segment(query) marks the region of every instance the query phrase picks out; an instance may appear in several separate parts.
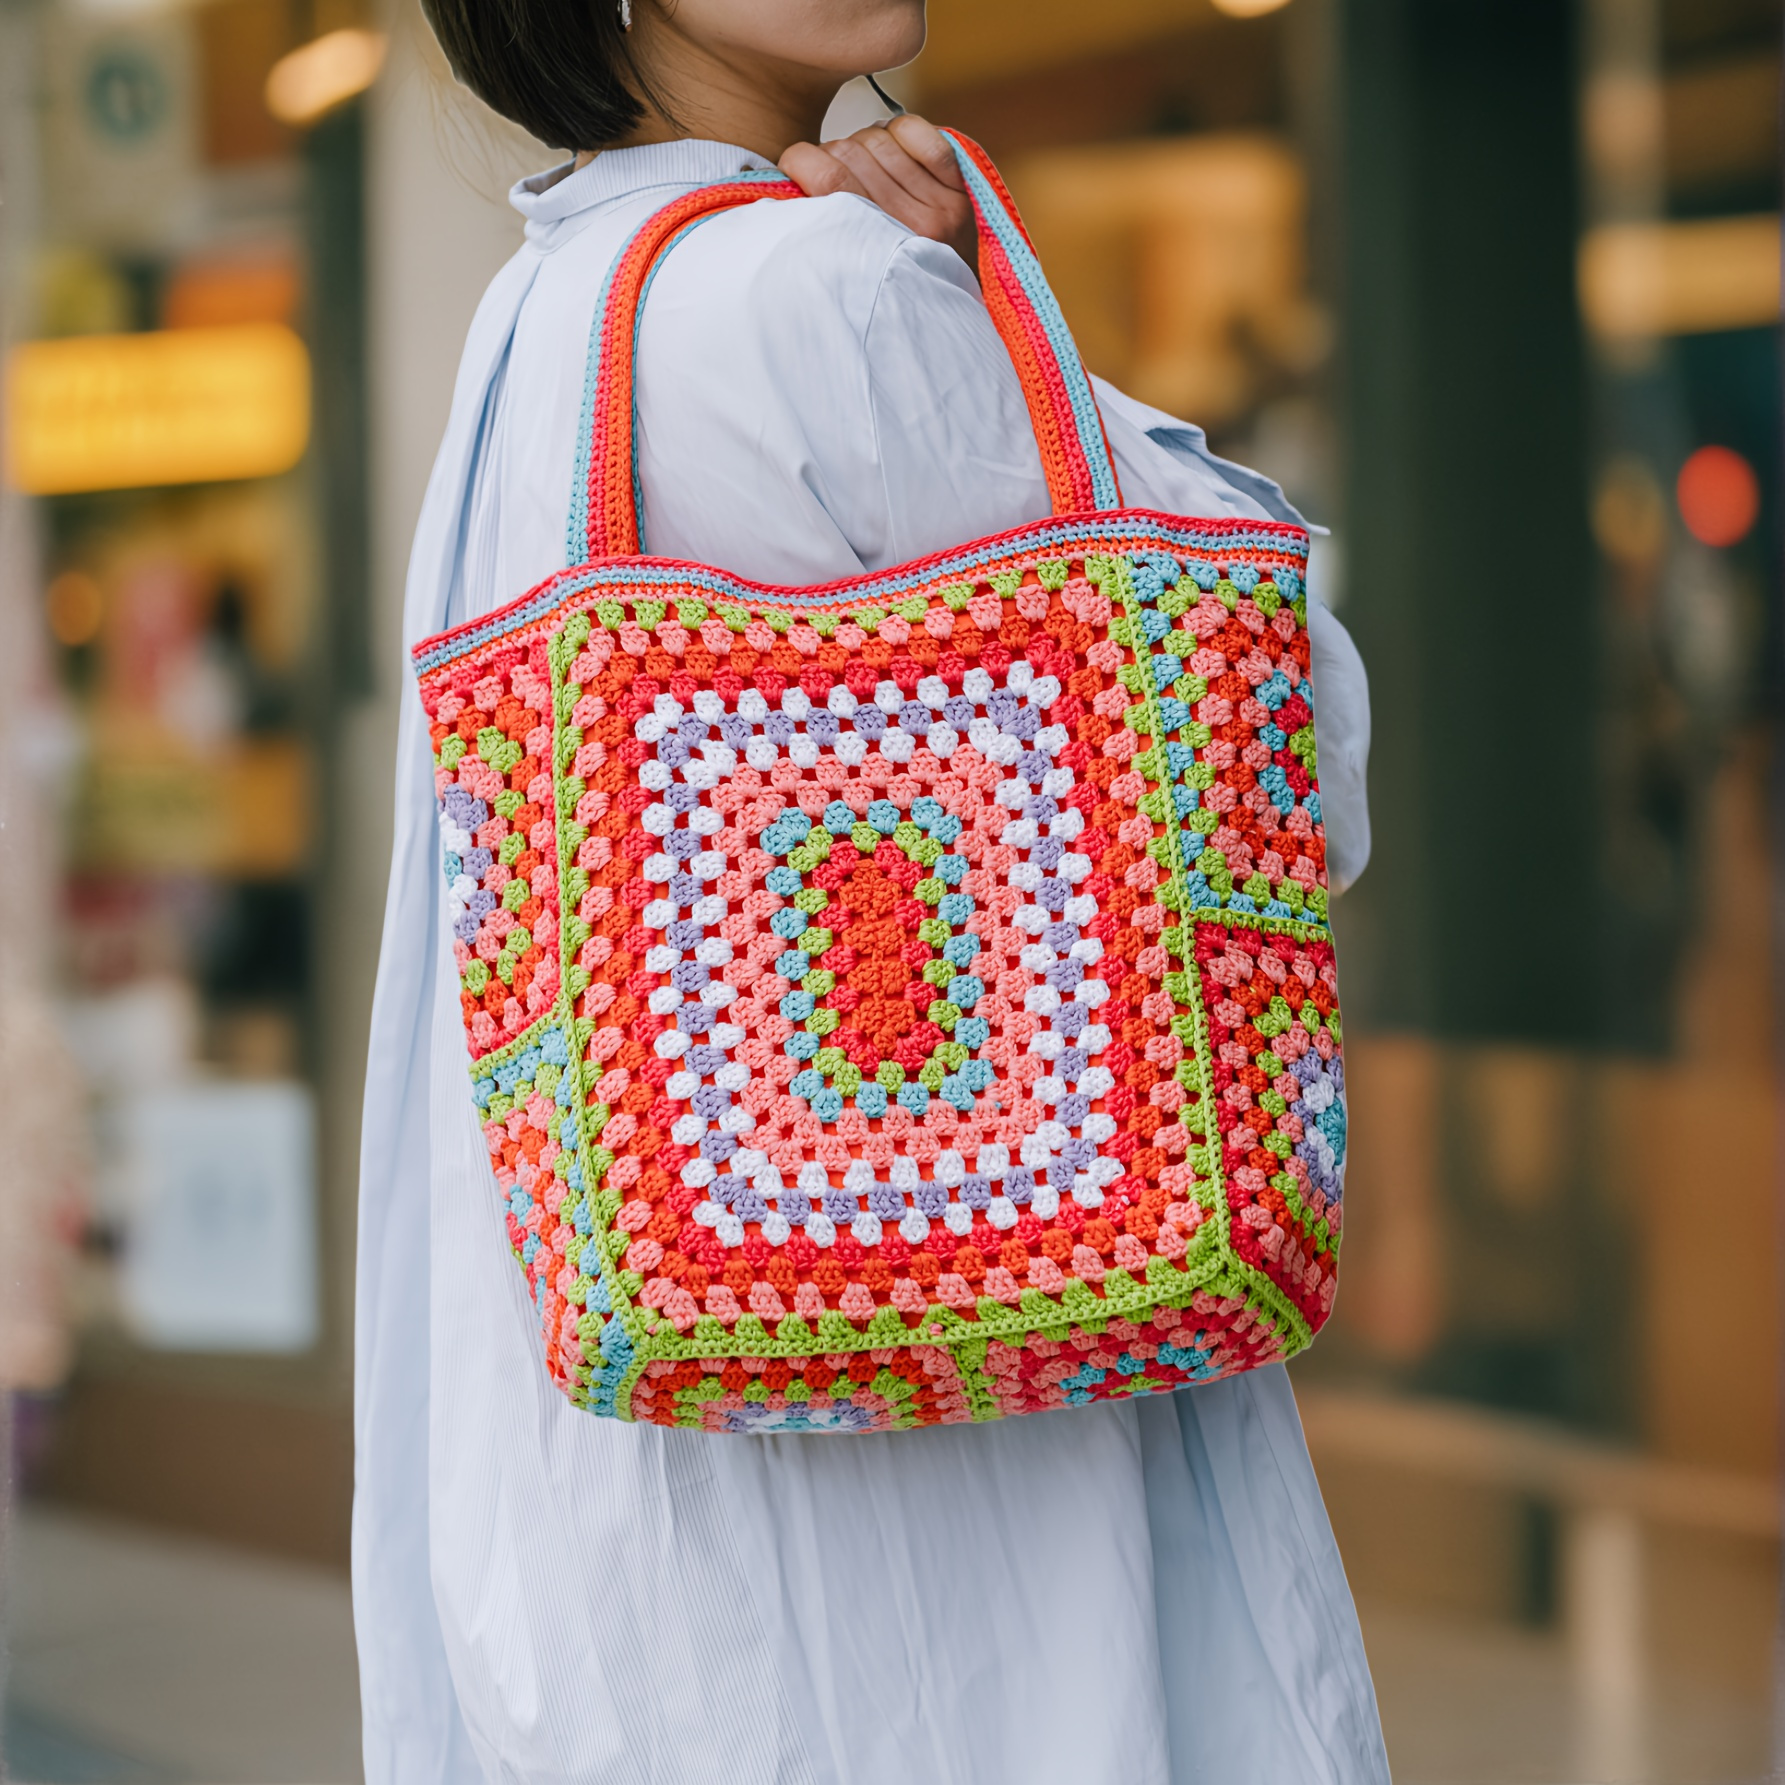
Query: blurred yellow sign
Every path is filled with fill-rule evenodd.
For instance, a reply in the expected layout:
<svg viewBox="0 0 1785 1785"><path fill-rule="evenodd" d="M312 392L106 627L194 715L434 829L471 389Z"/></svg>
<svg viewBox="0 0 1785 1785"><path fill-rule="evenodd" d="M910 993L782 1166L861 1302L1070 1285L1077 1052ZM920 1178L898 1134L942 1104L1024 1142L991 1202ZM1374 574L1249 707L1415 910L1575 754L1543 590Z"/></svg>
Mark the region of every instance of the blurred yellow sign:
<svg viewBox="0 0 1785 1785"><path fill-rule="evenodd" d="M1578 288L1587 326L1602 337L1632 339L1766 326L1778 322L1780 295L1780 219L1774 214L1694 220L1608 224L1588 231L1578 249Z"/></svg>
<svg viewBox="0 0 1785 1785"><path fill-rule="evenodd" d="M291 468L303 454L310 428L310 371L307 350L296 334L282 324L262 323L22 343L12 351L7 369L7 481L29 494L50 494L272 476Z"/></svg>
<svg viewBox="0 0 1785 1785"><path fill-rule="evenodd" d="M265 97L268 111L285 123L300 126L314 123L327 111L371 86L383 66L388 42L383 34L355 28L343 28L328 33L283 56L266 78Z"/></svg>
<svg viewBox="0 0 1785 1785"><path fill-rule="evenodd" d="M309 760L301 745L289 739L257 739L209 760L146 745L134 753L104 749L89 762L75 810L74 854L84 865L114 870L234 875L261 879L289 875L302 866L310 847L312 804Z"/></svg>

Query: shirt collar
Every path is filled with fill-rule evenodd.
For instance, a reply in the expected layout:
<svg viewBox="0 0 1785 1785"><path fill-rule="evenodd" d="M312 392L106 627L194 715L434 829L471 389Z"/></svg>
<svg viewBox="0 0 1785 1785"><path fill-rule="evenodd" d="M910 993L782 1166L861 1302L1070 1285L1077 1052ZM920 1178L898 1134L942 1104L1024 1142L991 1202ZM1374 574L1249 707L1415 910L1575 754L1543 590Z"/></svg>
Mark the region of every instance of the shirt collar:
<svg viewBox="0 0 1785 1785"><path fill-rule="evenodd" d="M508 201L526 220L526 237L541 247L550 248L566 223L585 221L590 213L643 191L660 187L695 187L719 181L741 171L772 168L773 162L738 146L697 139L680 140L604 151L579 170L567 163L515 183Z"/></svg>

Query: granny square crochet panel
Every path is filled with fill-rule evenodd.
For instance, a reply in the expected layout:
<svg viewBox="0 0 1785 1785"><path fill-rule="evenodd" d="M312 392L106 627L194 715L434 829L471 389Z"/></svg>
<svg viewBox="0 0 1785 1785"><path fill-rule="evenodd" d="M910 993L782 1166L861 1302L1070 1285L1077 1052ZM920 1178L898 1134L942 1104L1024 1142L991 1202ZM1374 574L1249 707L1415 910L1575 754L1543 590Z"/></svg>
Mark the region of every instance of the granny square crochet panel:
<svg viewBox="0 0 1785 1785"><path fill-rule="evenodd" d="M987 1419L1176 1388L1294 1354L1331 1313L1342 1224L1345 1098L1313 720L1302 529L1262 522L1188 520L1120 508L1089 390L990 164L959 145L982 215L987 297L1030 392L1057 517L911 565L814 590L766 589L712 568L638 556L628 345L650 269L700 216L789 189L757 179L689 195L639 232L600 304L570 569L493 616L417 647L421 696L431 723L446 889L475 1098L509 1241L534 1301L548 1370L573 1401L603 1415L721 1432L874 1431Z"/></svg>

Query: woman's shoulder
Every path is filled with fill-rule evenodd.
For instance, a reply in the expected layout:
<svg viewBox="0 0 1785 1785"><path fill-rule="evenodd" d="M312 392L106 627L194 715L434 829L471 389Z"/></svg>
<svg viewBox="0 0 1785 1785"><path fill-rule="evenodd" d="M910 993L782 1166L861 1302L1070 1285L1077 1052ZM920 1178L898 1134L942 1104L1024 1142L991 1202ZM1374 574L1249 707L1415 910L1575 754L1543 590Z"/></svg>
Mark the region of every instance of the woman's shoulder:
<svg viewBox="0 0 1785 1785"><path fill-rule="evenodd" d="M696 228L669 254L653 284L646 315L695 323L711 346L748 352L753 344L816 342L852 336L864 348L891 287L896 301L911 295L922 301L978 294L972 275L951 249L918 236L861 197L844 193L817 198L767 200L722 214Z"/></svg>

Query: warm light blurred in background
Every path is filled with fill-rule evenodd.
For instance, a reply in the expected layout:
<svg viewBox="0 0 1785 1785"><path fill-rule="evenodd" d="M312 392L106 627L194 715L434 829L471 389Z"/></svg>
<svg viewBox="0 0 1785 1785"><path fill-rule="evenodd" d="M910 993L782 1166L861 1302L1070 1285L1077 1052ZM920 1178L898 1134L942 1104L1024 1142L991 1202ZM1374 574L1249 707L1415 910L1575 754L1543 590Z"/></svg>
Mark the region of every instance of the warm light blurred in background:
<svg viewBox="0 0 1785 1785"><path fill-rule="evenodd" d="M1373 678L1375 862L1337 906L1354 1108L1344 1287L1333 1326L1293 1374L1374 1662L1392 1757L1402 1781L1752 1780L1769 1773L1778 1574L1777 845L1769 804L1779 727L1779 0L931 0L931 43L893 90L984 142L1006 173L1091 367L1271 474L1321 527L1314 581L1356 634ZM6 1722L10 1776L33 1780L349 1781L359 1774L346 1587L358 1092L387 854L403 563L466 324L484 284L520 239L504 188L553 158L450 88L411 0L0 0L0 283L6 364L0 534L0 1065L17 1088L0 1191L0 1355L19 1481ZM836 120L879 115L853 91Z"/></svg>

